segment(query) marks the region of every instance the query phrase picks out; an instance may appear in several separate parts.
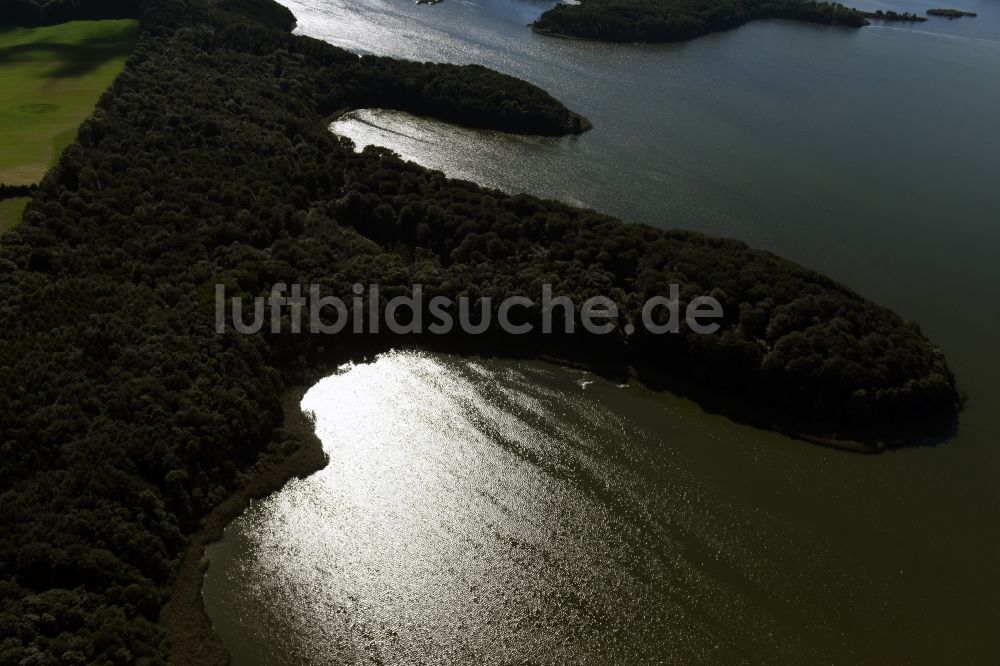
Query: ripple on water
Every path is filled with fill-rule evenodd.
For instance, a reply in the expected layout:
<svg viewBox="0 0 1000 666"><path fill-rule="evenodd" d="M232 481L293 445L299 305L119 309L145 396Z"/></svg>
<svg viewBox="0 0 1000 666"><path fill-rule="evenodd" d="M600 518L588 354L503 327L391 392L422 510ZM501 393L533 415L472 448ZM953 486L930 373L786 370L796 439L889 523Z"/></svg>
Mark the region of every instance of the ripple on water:
<svg viewBox="0 0 1000 666"><path fill-rule="evenodd" d="M496 361L464 362L444 356L394 351L369 364L346 366L312 388L303 401L331 458L327 468L255 504L227 529L225 540L213 548L205 602L236 663L522 663L737 662L746 651L776 657L804 649L790 632L774 632L775 617L756 598L795 593L779 580L760 580L740 515L721 490L701 483L672 460L670 443L602 406L601 393L623 390L593 377L586 391L580 390L578 372ZM767 520L757 516L756 530L766 529Z"/></svg>

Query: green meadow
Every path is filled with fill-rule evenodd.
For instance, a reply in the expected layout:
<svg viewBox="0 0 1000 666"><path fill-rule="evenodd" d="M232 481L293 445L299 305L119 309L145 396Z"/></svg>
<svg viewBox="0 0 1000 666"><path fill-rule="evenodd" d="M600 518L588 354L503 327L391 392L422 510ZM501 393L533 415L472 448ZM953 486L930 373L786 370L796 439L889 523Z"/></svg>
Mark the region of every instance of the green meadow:
<svg viewBox="0 0 1000 666"><path fill-rule="evenodd" d="M25 197L0 200L0 234L1 234L19 222L21 214L29 199Z"/></svg>
<svg viewBox="0 0 1000 666"><path fill-rule="evenodd" d="M37 183L56 161L63 149L74 140L78 126L93 113L96 102L121 70L137 39L139 22L132 20L110 20L106 21L80 21L39 28L0 28L0 183L17 185ZM0 202L0 231L10 226L19 218L25 199Z"/></svg>

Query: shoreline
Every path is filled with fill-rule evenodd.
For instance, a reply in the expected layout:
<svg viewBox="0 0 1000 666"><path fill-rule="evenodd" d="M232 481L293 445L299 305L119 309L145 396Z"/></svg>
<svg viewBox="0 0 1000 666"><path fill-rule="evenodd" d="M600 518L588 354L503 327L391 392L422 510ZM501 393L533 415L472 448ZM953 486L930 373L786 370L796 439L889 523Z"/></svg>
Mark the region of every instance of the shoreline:
<svg viewBox="0 0 1000 666"><path fill-rule="evenodd" d="M602 44L650 45L679 44L693 41L706 36L734 30L756 21L782 21L820 25L825 27L858 29L872 25L867 20L863 26L852 26L833 23L825 24L794 18L772 17L767 18L753 19L739 25L710 31L703 34L676 39L659 40L626 39L622 40L604 39L593 37L585 37L566 34L539 28L534 23L528 24L529 29L534 33L540 36ZM887 20L883 18L879 20Z"/></svg>
<svg viewBox="0 0 1000 666"><path fill-rule="evenodd" d="M528 26L532 32L541 36L570 40L606 43L613 43L586 37L582 37L559 33L538 28L534 23L528 24ZM640 42L615 42L618 43L642 43Z"/></svg>
<svg viewBox="0 0 1000 666"><path fill-rule="evenodd" d="M621 378L607 368L595 366L584 361L576 361L543 353L533 357L534 359L569 369L584 371L608 381L614 381L635 382L645 389L658 394L669 393L676 397L693 401L706 413L721 417L739 425L764 432L772 432L805 443L857 454L869 455L878 454L894 449L883 442L865 442L858 439L841 438L830 436L813 435L798 431L793 428L783 428L777 425L767 426L762 422L755 422L749 418L739 418L736 411L716 410L709 410L702 399L668 387L656 387L652 381L644 381L634 367L629 366ZM754 410L746 409L748 414Z"/></svg>
<svg viewBox="0 0 1000 666"><path fill-rule="evenodd" d="M576 126L579 127L579 131L572 131L568 136L578 136L593 129L593 123L586 117L574 111L569 110L571 127L576 120Z"/></svg>
<svg viewBox="0 0 1000 666"><path fill-rule="evenodd" d="M165 629L170 647L170 664L178 666L216 664L223 666L230 663L231 657L217 633L204 605L202 594L204 576L208 568L205 548L222 538L225 528L245 511L252 500L268 496L278 491L294 478L305 478L328 465L328 458L309 418L299 407L303 396L310 386L296 386L286 390L281 397L283 416L282 427L299 440L299 448L278 460L266 453L245 474L244 482L202 519L200 528L191 538L179 560L179 565L167 603L161 611L158 624Z"/></svg>
<svg viewBox="0 0 1000 666"><path fill-rule="evenodd" d="M324 119L327 128L335 122L336 122L349 113L360 110L353 107L344 107L335 111Z"/></svg>
<svg viewBox="0 0 1000 666"><path fill-rule="evenodd" d="M507 130L475 127L455 123L432 116L423 116L402 110L385 107L345 107L335 111L323 119L327 128L347 115L354 112L368 109L408 113L414 117L426 119L475 131L492 132L499 132L505 134L519 136L533 136L546 137L550 135L538 134L524 134ZM552 136L551 138L561 138L579 136L593 129L593 124L586 116L567 108L569 116L569 123L564 134Z"/></svg>

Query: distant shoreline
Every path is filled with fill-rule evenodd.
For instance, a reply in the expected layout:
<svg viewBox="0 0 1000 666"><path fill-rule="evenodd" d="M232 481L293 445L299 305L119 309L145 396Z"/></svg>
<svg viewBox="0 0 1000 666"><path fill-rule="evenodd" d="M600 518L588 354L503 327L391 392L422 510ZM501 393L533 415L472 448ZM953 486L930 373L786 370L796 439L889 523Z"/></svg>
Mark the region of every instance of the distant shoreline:
<svg viewBox="0 0 1000 666"><path fill-rule="evenodd" d="M728 31L759 20L784 20L836 27L859 28L869 25L865 12L833 2L816 4L800 0L780 0L762 7L740 2L710 15L696 11L705 8L700 4L694 7L658 4L653 0L591 0L587 3L570 5L559 4L543 12L529 27L539 35L599 42L632 44L641 43L657 44L686 42L711 34Z"/></svg>
<svg viewBox="0 0 1000 666"><path fill-rule="evenodd" d="M632 40L610 41L592 37L577 36L546 30L538 27L534 24L528 24L529 29L534 33L545 37L586 42L610 44L634 44L638 45L645 44L653 45L660 44L677 44L687 42L719 32L726 32L742 26L716 31L693 37L668 41L654 41ZM751 23L770 20L804 24L823 25L808 21L791 18L769 18L767 19L757 19L747 22ZM857 29L853 26L836 24L830 24L825 27L838 28L848 28ZM891 20L884 17L870 16L876 20ZM917 17L914 21L918 22L928 20L922 17ZM858 27L867 27L867 25Z"/></svg>

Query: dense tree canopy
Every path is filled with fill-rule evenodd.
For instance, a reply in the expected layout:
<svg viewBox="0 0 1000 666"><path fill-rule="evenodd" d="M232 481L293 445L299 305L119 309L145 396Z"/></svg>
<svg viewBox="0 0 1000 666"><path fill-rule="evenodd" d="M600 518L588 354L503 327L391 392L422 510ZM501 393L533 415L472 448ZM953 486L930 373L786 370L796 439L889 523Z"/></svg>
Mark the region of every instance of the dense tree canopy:
<svg viewBox="0 0 1000 666"><path fill-rule="evenodd" d="M933 8L927 10L927 14L932 16L945 17L951 19L963 17L976 17L977 13L962 10L943 8Z"/></svg>
<svg viewBox="0 0 1000 666"><path fill-rule="evenodd" d="M890 10L877 10L873 12L863 12L863 15L868 18L890 22L925 22L927 19L910 12L897 12Z"/></svg>
<svg viewBox="0 0 1000 666"><path fill-rule="evenodd" d="M642 301L680 283L683 299L710 293L723 303L726 315L719 335L582 335L526 340L487 335L465 344L511 353L528 349L573 360L636 367L644 376L740 405L762 420L844 437L907 433L899 426L952 418L957 408L954 380L941 354L913 325L810 270L738 242L635 225L552 201L506 194L447 178L375 148L357 154L349 142L327 132L325 118L335 109L364 104L395 107L473 124L549 132L570 118L564 107L529 85L485 70L362 58L258 20L270 10L264 1L146 0L141 39L125 70L35 193L20 225L0 239L0 634L0 664L165 664L170 647L157 621L181 553L201 518L238 485L255 460L295 449L295 437L281 428L281 392L327 362L342 359L360 347L424 341L333 336L215 333L213 287L224 282L234 294L262 295L276 282L319 283L326 292L348 297L352 283L380 283L387 298L421 282L429 295L536 295L544 281L578 302L597 294L611 295L625 310L618 326L635 320Z"/></svg>
<svg viewBox="0 0 1000 666"><path fill-rule="evenodd" d="M670 42L688 40L711 33L734 28L751 21L765 19L785 19L830 25L859 27L867 24L862 12L834 3L811 0L583 0L578 4L559 4L542 14L533 26L537 32L614 42Z"/></svg>

